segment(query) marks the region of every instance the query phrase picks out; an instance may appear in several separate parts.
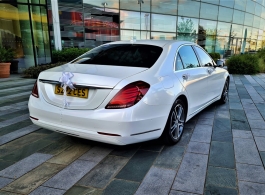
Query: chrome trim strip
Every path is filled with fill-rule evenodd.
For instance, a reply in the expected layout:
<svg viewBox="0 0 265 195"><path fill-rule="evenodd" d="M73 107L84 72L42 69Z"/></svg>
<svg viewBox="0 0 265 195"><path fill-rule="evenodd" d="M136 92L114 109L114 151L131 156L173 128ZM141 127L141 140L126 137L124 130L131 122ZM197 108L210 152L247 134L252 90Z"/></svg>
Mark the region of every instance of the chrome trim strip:
<svg viewBox="0 0 265 195"><path fill-rule="evenodd" d="M161 129L154 129L156 130L152 130L144 132L133 134L129 135L132 136L139 135L152 132L160 130Z"/></svg>
<svg viewBox="0 0 265 195"><path fill-rule="evenodd" d="M74 87L79 88L90 88L105 89L113 89L113 87L108 86L92 85L82 85L74 84ZM43 83L47 83L56 85L60 85L61 83L59 81L49 80L43 79L39 79L39 81Z"/></svg>

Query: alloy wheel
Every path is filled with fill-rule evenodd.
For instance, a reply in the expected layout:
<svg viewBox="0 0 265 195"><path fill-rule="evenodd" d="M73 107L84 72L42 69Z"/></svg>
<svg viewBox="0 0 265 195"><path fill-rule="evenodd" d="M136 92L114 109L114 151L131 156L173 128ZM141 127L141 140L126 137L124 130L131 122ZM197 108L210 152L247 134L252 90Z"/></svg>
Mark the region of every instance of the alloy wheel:
<svg viewBox="0 0 265 195"><path fill-rule="evenodd" d="M171 136L176 140L177 140L181 137L184 127L184 125L185 115L183 106L181 104L177 104L174 109L171 115L170 130Z"/></svg>

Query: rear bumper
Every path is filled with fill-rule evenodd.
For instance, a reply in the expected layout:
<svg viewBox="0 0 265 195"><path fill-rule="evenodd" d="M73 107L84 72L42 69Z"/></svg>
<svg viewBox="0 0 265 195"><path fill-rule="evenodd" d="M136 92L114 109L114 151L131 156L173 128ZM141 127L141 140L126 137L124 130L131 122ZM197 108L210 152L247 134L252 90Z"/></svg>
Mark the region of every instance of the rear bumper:
<svg viewBox="0 0 265 195"><path fill-rule="evenodd" d="M30 116L39 119L37 120L31 119L33 123L44 128L62 133L91 140L107 143L118 145L123 145L146 141L160 137L163 131L167 118L168 112L166 106L152 106L144 104L125 109L112 109L84 110L69 110L60 108L49 104L39 98L31 97L30 96L29 106ZM110 135L103 135L108 134Z"/></svg>

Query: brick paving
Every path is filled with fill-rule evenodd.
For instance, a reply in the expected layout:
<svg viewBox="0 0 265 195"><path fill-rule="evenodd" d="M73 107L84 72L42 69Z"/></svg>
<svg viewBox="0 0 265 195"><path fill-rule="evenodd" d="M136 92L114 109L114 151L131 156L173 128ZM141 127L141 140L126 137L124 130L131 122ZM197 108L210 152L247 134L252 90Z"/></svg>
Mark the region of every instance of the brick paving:
<svg viewBox="0 0 265 195"><path fill-rule="evenodd" d="M265 74L256 75L231 75L229 102L224 105L213 104L188 122L181 140L176 146L164 146L157 141L153 141L125 146L115 146L72 137L40 128L32 124L29 118L27 104L28 99L35 80L29 79L24 79L14 75L7 79L0 79L0 195L29 194L33 195L46 194L59 195L63 194L70 195L84 194L95 195L128 195L133 194L142 195L162 195L166 194L175 195L217 194L224 195L265 195L265 101Z"/></svg>

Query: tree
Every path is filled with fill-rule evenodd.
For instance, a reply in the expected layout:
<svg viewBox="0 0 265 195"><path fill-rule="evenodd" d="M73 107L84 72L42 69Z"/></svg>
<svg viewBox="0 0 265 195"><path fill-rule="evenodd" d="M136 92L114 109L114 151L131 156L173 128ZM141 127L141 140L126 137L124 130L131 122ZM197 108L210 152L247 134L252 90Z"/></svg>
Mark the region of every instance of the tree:
<svg viewBox="0 0 265 195"><path fill-rule="evenodd" d="M181 20L183 21L178 22L177 29L177 39L180 40L195 42L196 40L196 28L194 26L194 22L190 19L186 19L185 21L185 19L181 17Z"/></svg>

